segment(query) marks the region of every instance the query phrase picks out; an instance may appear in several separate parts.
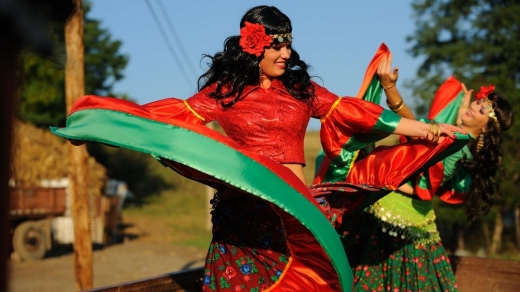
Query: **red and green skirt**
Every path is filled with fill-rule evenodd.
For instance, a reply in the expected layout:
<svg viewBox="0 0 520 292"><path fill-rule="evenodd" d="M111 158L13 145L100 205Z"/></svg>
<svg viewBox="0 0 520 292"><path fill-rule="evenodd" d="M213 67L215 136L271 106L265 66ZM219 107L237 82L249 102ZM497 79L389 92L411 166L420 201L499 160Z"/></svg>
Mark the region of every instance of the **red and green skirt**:
<svg viewBox="0 0 520 292"><path fill-rule="evenodd" d="M454 274L447 254L441 243L434 221L435 217L430 202L405 197L393 192L391 195L355 216L349 216L345 217L339 230L352 270L354 278L354 291L457 291Z"/></svg>

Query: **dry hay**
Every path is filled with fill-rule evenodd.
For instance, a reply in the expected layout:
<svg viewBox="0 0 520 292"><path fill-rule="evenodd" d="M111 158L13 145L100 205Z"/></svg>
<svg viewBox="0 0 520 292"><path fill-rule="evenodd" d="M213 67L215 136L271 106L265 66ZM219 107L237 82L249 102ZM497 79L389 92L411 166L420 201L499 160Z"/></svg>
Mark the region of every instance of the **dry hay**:
<svg viewBox="0 0 520 292"><path fill-rule="evenodd" d="M68 146L66 140L54 135L48 130L38 128L30 124L17 121L14 124L12 156L11 164L12 176L16 186L41 186L41 179L60 179L68 177L69 173L69 159ZM96 162L94 158L88 157L88 179L89 193L99 196L106 181L106 170L102 165Z"/></svg>

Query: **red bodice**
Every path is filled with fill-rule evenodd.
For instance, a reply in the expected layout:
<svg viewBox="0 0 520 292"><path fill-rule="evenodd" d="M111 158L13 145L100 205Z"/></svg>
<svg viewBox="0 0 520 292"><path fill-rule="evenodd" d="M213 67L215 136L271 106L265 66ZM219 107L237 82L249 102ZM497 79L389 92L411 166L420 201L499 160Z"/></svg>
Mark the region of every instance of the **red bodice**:
<svg viewBox="0 0 520 292"><path fill-rule="evenodd" d="M186 100L191 108L204 119L205 123L213 121L218 122L228 136L249 150L274 160L280 163L292 163L305 164L304 155L304 138L307 126L311 117L320 118L326 115L332 105L339 97L318 84L314 83L316 97L310 101L301 101L291 96L280 81L275 79L269 89L264 89L259 86L247 86L241 98L232 106L228 108L224 108L214 99L206 95L214 90L214 86L207 88Z"/></svg>

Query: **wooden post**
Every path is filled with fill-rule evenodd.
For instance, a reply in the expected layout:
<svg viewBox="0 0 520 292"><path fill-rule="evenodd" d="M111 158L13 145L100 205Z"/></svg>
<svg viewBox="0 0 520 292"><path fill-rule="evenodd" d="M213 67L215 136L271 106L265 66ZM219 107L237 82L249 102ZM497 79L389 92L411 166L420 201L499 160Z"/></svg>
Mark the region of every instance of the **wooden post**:
<svg viewBox="0 0 520 292"><path fill-rule="evenodd" d="M86 145L76 146L69 145L69 158L70 162L69 183L69 188L71 199L71 212L73 220L74 230L74 263L75 287L77 291L89 289L93 287L92 243L90 230L89 201L87 187L87 166L88 154L86 149ZM83 17L82 0L72 0L75 4L76 9L67 21L65 25L65 38L67 59L65 71L65 85L67 113L70 113L70 109L75 101L81 96L85 94L84 73Z"/></svg>
<svg viewBox="0 0 520 292"><path fill-rule="evenodd" d="M9 214L10 198L8 184L10 177L10 168L9 170L11 149L13 118L14 105L18 95L17 85L19 84L19 79L16 73L19 67L19 54L21 50L20 44L6 32L1 30L0 39L5 41L0 48L0 95L1 109L0 118L1 122L0 151L0 191L2 195L0 195L0 238L2 238L0 245L0 292L4 292L8 291L7 261L9 257L11 245L11 240Z"/></svg>

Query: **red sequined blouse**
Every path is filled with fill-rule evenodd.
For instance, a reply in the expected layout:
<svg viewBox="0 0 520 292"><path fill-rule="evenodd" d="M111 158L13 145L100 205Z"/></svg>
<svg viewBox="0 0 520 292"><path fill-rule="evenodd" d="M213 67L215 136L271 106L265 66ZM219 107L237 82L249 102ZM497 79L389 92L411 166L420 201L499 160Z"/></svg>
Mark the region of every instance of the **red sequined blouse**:
<svg viewBox="0 0 520 292"><path fill-rule="evenodd" d="M281 81L274 79L269 89L265 89L258 86L246 86L241 98L232 106L224 109L217 100L207 95L215 89L210 86L192 96L186 100L174 98L163 99L141 106L153 116L176 119L195 124L206 124L212 121L217 121L229 137L245 148L280 163L290 163L305 164L303 141L308 124L311 117L321 119L320 140L326 154L333 158L339 156L345 150L357 150L359 143L348 143L349 139L355 135L382 130L388 134L393 132L395 128L379 129L378 125L385 124L390 116L390 120L396 125L400 117L376 104L356 98L341 98L314 82L315 98L309 101L300 101L289 94L283 85ZM352 147L357 149L348 149Z"/></svg>
<svg viewBox="0 0 520 292"><path fill-rule="evenodd" d="M224 109L214 98L208 97L208 93L213 91L215 87L208 87L186 100L190 110L206 123L216 120L228 136L247 149L272 159L280 163L290 163L305 164L304 153L304 138L307 126L311 117L325 120L331 113L340 100L338 96L330 92L325 88L313 82L316 97L309 101L302 101L295 98L288 93L281 81L274 79L269 89L265 89L259 86L246 86L240 99L232 106ZM356 126L356 132L370 129L374 125L366 120L363 113L350 116L348 121L352 126L361 125L361 129ZM382 107L353 98L343 98L355 103L362 102L356 108L365 106L371 110L371 116L378 117L381 113Z"/></svg>

